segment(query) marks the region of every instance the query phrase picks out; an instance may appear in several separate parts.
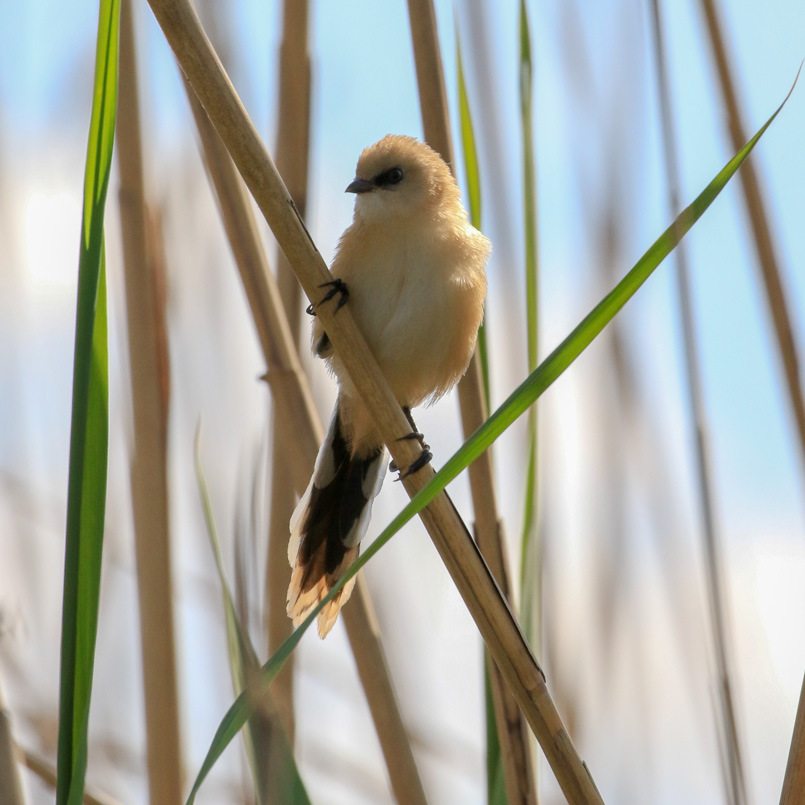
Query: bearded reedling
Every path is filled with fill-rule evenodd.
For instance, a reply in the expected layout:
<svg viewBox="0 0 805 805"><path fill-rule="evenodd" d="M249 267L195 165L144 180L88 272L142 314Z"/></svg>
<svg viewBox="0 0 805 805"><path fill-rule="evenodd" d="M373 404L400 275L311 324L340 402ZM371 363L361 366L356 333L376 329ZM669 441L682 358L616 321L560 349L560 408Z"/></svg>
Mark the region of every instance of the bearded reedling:
<svg viewBox="0 0 805 805"><path fill-rule="evenodd" d="M320 304L349 304L351 313L424 449L418 460L401 472L400 478L416 472L432 458L411 417L410 409L425 402L432 403L452 388L464 374L471 358L482 319L486 292L485 268L491 248L490 241L470 224L456 183L446 163L428 145L408 136L388 135L361 153L354 180L345 190L356 195L353 223L343 233L330 269L335 279L321 301L307 309L313 315ZM289 561L293 569L286 608L296 627L324 597L358 555L359 545L369 523L372 501L380 489L385 472L385 448L369 414L319 320L314 318L312 340L314 353L325 360L339 383L337 402L308 487L290 521ZM319 634L323 639L333 626L355 583L353 578L318 616Z"/></svg>

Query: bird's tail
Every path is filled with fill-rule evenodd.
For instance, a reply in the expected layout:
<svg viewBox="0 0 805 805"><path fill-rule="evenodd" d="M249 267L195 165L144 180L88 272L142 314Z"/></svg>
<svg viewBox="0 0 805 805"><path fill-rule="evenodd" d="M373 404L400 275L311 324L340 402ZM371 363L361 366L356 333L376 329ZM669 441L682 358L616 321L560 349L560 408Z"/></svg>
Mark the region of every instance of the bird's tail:
<svg viewBox="0 0 805 805"><path fill-rule="evenodd" d="M368 527L373 499L379 491L385 474L385 450L380 446L363 457L353 457L345 435L337 404L325 440L320 450L311 480L290 521L289 561L293 570L287 597L287 612L296 627L328 593L358 555L360 541ZM323 639L334 625L341 607L349 600L355 581L354 577L318 615L319 636Z"/></svg>

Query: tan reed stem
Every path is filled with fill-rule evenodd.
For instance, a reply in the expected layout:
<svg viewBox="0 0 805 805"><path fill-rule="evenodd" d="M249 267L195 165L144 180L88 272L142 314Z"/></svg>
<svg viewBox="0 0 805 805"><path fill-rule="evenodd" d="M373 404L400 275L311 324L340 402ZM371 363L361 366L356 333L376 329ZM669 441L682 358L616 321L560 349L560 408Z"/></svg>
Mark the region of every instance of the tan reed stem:
<svg viewBox="0 0 805 805"><path fill-rule="evenodd" d="M787 764L780 801L780 805L801 805L805 799L805 678L804 676L792 737L791 747Z"/></svg>
<svg viewBox="0 0 805 805"><path fill-rule="evenodd" d="M746 160L738 174L742 186L753 235L759 267L765 289L778 346L779 356L783 367L798 438L803 469L805 470L805 408L795 339L775 246L763 198L763 192L754 160ZM726 120L732 146L736 152L747 142L746 127L738 98L732 63L714 0L701 0L701 7L704 14L726 112Z"/></svg>
<svg viewBox="0 0 805 805"><path fill-rule="evenodd" d="M408 7L425 139L455 171L443 68L439 46L435 12L432 0L408 0ZM490 663L489 668L505 787L509 803L537 803L534 762L525 721L513 696L508 692L497 665ZM497 507L490 450L486 450L468 469L475 517L474 532L479 547L510 607L514 610L505 545L505 538ZM476 350L468 369L458 388L463 431L466 440L488 417L484 394L480 358Z"/></svg>
<svg viewBox="0 0 805 805"><path fill-rule="evenodd" d="M718 707L721 718L720 729L727 761L726 792L728 799L737 805L747 802L747 792L731 684L732 675L729 662L728 643L729 633L723 586L723 565L720 534L716 523L710 455L707 438L707 418L701 384L701 369L696 336L686 243L680 242L676 251L677 269L676 273L690 409L695 440L699 501L710 607L712 636L718 677ZM676 216L682 208L679 178L679 166L675 143L673 117L659 7L656 0L652 0L652 9L663 142L672 216ZM749 160L740 171L754 170Z"/></svg>
<svg viewBox="0 0 805 805"><path fill-rule="evenodd" d="M283 35L280 51L277 167L301 216L305 216L307 188L310 114L311 70L308 48L309 0L283 0ZM285 599L291 576L291 570L287 558L288 526L296 502L296 488L291 477L284 472L286 456L293 448L293 434L284 427L279 411L274 409L272 429L272 457L270 522L266 578L266 599L269 655L273 653L292 632L292 623L286 614ZM294 344L299 342L301 310L301 288L281 252L278 257L277 276L280 294ZM272 693L292 745L294 732L293 699L293 656L291 656L272 684Z"/></svg>
<svg viewBox="0 0 805 805"><path fill-rule="evenodd" d="M574 804L603 802L589 773L579 757L551 699L543 675L489 569L444 491L419 513L494 658L524 711L568 801ZM319 301L323 294L321 285L333 279L295 208L269 155L218 60L188 0L149 0L150 6L182 68L265 217L309 299ZM324 305L316 311L398 466L407 467L422 452L418 442L406 437L412 429L373 358L346 305L336 316L334 306ZM428 466L402 482L411 497L436 474Z"/></svg>
<svg viewBox="0 0 805 805"><path fill-rule="evenodd" d="M164 265L159 233L149 216L144 184L134 22L131 0L122 0L120 35L120 89L116 132L120 178L120 209L123 249L133 413L133 442L130 474L135 536L145 710L149 794L152 805L174 805L182 798L182 765L175 651L167 467L167 422L169 399L169 374L164 301Z"/></svg>

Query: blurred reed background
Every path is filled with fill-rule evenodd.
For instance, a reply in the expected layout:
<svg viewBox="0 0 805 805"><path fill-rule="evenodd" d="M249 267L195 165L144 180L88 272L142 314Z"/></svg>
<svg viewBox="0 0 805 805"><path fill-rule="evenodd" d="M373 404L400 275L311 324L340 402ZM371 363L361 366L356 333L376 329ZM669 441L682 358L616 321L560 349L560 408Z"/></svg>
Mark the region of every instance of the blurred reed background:
<svg viewBox="0 0 805 805"><path fill-rule="evenodd" d="M494 569L507 561L511 592L563 720L606 803L763 803L780 801L803 674L805 415L797 372L805 297L803 106L801 86L734 181L618 318L539 402L539 417L521 418L449 493ZM199 15L326 261L351 217L352 198L342 195L361 149L390 131L423 137L451 159L471 213L494 243L485 329L486 355L457 392L416 416L440 467L490 407L493 411L613 285L779 105L804 54L805 19L794 2L620 0L615 3L434 3L439 42L429 37L431 2L222 2L198 1ZM202 111L192 109L173 55L146 2L122 3L118 128L106 218L109 325L109 481L85 802L174 803L186 796L233 694L291 631L285 612L287 520L333 400L334 384L309 353L303 298ZM32 0L0 8L0 710L0 802L52 803L59 715L59 654L78 241L98 4ZM306 634L255 720L212 769L198 802L302 802L300 778L312 803L564 802L548 765L512 762L520 747L535 760L523 723L504 737L500 776L486 772L495 720L486 723L483 642L418 518L370 562L342 619L325 642ZM376 502L369 537L377 535L408 500L390 481ZM782 802L801 802L805 765L792 764ZM194 437L201 423L198 460L208 495L206 516L194 467ZM501 557L490 556L482 540L490 532L506 535ZM794 744L805 754L805 710ZM492 672L492 700L504 698Z"/></svg>

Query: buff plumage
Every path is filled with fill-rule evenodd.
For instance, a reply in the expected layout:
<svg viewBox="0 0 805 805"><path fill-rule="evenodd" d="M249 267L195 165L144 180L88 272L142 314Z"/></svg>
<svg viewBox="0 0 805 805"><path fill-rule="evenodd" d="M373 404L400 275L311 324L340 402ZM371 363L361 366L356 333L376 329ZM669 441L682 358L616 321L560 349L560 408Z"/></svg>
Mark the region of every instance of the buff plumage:
<svg viewBox="0 0 805 805"><path fill-rule="evenodd" d="M491 247L489 241L469 223L456 182L442 158L425 144L411 137L388 135L360 154L355 179L347 189L356 194L354 219L341 238L330 271L347 286L349 308L398 401L406 409L438 399L460 379L469 364L482 318L486 287L485 269ZM364 406L317 318L313 321L313 348L327 363L339 382L338 400L309 485L292 518L289 557L293 570L288 596L288 613L297 625L317 605L358 555L359 543L368 525L372 501L382 484L386 455L368 410ZM319 614L319 634L323 638L332 627L354 585L350 584Z"/></svg>

